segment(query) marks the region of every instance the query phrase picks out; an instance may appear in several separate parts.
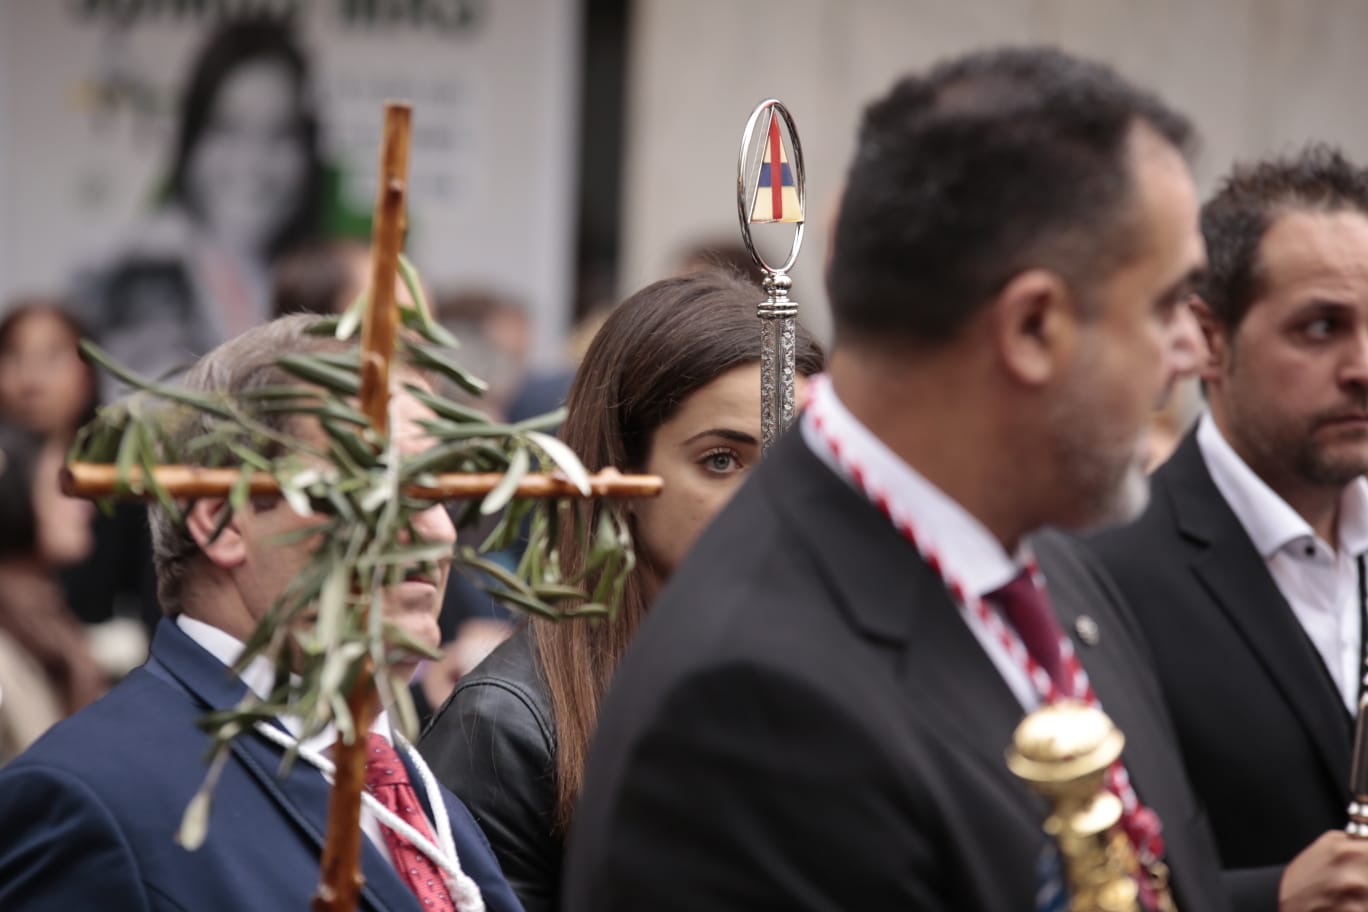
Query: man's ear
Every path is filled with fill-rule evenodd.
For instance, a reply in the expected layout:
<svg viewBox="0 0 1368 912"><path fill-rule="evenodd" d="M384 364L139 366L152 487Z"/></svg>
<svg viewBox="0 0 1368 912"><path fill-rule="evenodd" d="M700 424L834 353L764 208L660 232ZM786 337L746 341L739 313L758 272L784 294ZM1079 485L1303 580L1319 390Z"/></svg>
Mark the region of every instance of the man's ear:
<svg viewBox="0 0 1368 912"><path fill-rule="evenodd" d="M1207 355L1202 364L1199 374L1203 382L1208 384L1219 380L1224 366L1229 356L1229 340L1223 323L1218 319L1209 306L1200 296L1194 295L1189 302L1191 310L1198 322L1205 342Z"/></svg>
<svg viewBox="0 0 1368 912"><path fill-rule="evenodd" d="M997 349L1007 372L1021 383L1037 387L1048 383L1059 371L1076 345L1080 318L1076 297L1060 275L1049 270L1031 269L1014 276L991 302L992 323Z"/></svg>
<svg viewBox="0 0 1368 912"><path fill-rule="evenodd" d="M240 518L235 514L225 516L225 511L231 511L228 500L220 498L202 498L193 502L186 514L186 527L201 550L212 563L222 568L229 569L239 566L246 561L246 553L239 523Z"/></svg>

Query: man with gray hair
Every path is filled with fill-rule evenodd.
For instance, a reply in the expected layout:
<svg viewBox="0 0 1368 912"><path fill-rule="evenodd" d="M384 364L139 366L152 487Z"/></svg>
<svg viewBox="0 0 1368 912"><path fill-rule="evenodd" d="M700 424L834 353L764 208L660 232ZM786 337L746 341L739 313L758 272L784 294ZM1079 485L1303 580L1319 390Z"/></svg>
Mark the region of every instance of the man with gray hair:
<svg viewBox="0 0 1368 912"><path fill-rule="evenodd" d="M255 626L309 561L315 541L298 534L315 521L299 516L280 498L255 499L234 512L224 498L201 498L186 504L183 526L154 507L152 517L159 595L166 615L155 632L150 659L103 699L55 728L0 774L0 907L10 912L56 909L201 910L306 909L316 887L330 797L325 754L335 733L298 743L299 720L285 718L243 733L233 743L217 786L206 841L192 852L176 844L176 832L188 803L205 777L204 755L211 742L195 723L207 713L236 706L250 690L266 698L275 680L270 661L258 657L236 676L231 672ZM368 736L368 799L363 808L361 907L368 910L520 910L479 830L460 802L434 782L416 752L394 736L383 711ZM249 410L248 390L296 382L275 364L283 355L340 351L344 343L312 333L316 317L287 317L253 329L207 354L185 377L188 389L228 394ZM436 620L450 562L445 561L384 590L385 617L417 640L436 644ZM417 424L431 413L408 393L398 391L391 407L391 428L401 452L412 454L430 445ZM413 517L414 534L424 541L455 543L455 530L444 508L435 505ZM320 437L315 423L260 410L253 417L304 440ZM205 430L202 419L193 416L175 432L187 441ZM298 744L300 758L283 770L285 749Z"/></svg>

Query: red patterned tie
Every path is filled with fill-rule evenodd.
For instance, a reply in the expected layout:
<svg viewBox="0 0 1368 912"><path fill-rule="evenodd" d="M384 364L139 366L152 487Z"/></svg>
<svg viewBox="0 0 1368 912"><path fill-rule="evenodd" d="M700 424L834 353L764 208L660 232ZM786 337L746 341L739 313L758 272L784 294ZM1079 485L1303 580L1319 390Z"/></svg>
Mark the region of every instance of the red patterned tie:
<svg viewBox="0 0 1368 912"><path fill-rule="evenodd" d="M370 733L367 744L366 786L377 800L402 820L435 843L433 832L409 778L407 770L391 743L379 734ZM456 907L437 865L401 835L382 824L381 831L399 874L416 895L423 909L456 912Z"/></svg>
<svg viewBox="0 0 1368 912"><path fill-rule="evenodd" d="M1016 631L1028 653L1042 668L1064 695L1072 693L1072 682L1066 681L1060 647L1061 629L1045 593L1035 585L1029 570L1023 570L1007 584L983 597L986 601L997 608Z"/></svg>

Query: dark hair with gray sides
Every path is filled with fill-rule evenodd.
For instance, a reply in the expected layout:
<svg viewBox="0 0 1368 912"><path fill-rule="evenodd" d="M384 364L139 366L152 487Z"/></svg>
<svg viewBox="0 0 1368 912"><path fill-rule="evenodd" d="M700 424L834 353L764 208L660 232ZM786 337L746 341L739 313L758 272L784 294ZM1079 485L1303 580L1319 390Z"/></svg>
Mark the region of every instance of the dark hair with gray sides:
<svg viewBox="0 0 1368 912"><path fill-rule="evenodd" d="M1265 235L1276 219L1290 212L1356 212L1368 218L1368 173L1348 160L1337 148L1315 143L1290 156L1237 167L1202 209L1201 224L1207 249L1208 267L1198 283L1198 293L1216 318L1229 330L1235 330L1263 289L1259 252Z"/></svg>
<svg viewBox="0 0 1368 912"><path fill-rule="evenodd" d="M1052 268L1085 293L1126 260L1134 221L1129 136L1140 123L1182 151L1191 137L1188 122L1154 96L1129 84L1109 68L1052 49L1018 48L975 53L936 67L924 76L908 76L866 110L836 225L828 283L837 338L929 346L952 339L1012 277L1029 268Z"/></svg>

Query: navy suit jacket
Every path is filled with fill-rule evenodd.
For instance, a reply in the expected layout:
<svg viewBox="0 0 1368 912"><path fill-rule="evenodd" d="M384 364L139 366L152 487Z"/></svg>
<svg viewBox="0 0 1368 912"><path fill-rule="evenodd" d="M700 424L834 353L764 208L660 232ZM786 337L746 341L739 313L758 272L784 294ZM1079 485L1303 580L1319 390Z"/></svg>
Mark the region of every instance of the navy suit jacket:
<svg viewBox="0 0 1368 912"><path fill-rule="evenodd" d="M215 792L207 839L198 851L188 852L173 840L186 806L204 778L207 737L194 723L208 710L233 706L246 691L238 678L167 619L157 628L149 661L100 700L60 724L0 772L0 909L16 912L99 909L105 912L268 910L307 910L316 886L327 818L329 785L318 771L302 761L280 776L281 749L251 732L236 739ZM461 866L480 886L489 912L516 912L521 909L499 869L486 840L462 804L444 791ZM419 912L418 900L370 840L362 839L362 908L374 912Z"/></svg>

